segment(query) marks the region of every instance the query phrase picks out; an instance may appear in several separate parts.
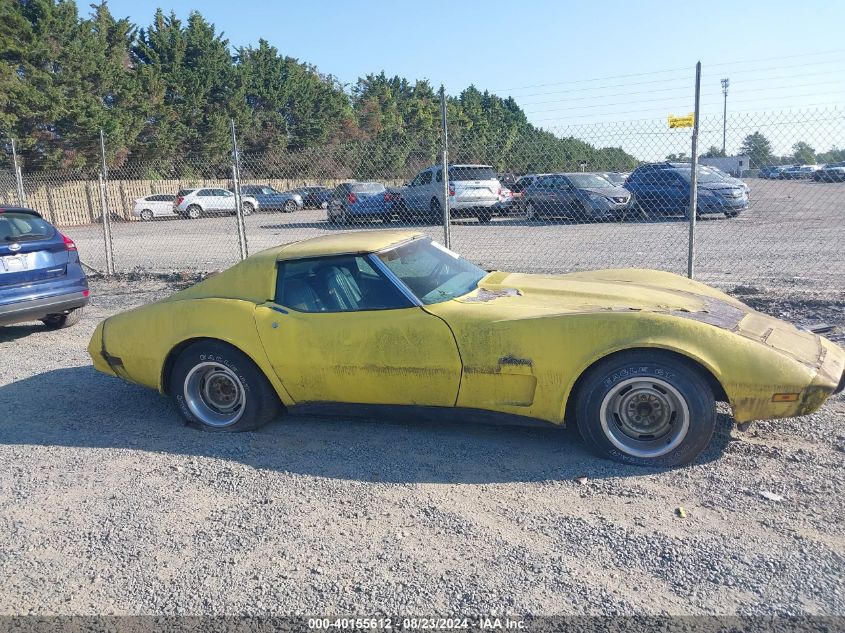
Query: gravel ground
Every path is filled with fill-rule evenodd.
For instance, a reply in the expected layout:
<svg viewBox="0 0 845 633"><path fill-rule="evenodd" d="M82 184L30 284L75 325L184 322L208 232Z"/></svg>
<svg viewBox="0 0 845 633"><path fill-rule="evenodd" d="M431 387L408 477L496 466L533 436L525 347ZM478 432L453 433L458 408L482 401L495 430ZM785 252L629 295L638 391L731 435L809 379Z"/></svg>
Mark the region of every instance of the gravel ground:
<svg viewBox="0 0 845 633"><path fill-rule="evenodd" d="M739 284L788 287L794 292L836 289L845 293L845 259L841 256L845 233L842 211L845 198L845 183L818 183L810 181L773 181L750 179L751 207L737 219L707 217L697 224L697 275L700 280L727 288ZM658 268L685 274L687 267L688 223L678 218L640 222L585 224L565 223L533 224L515 217L495 219L490 225L479 225L473 220L452 223L452 249L489 268L525 271L566 271L616 267ZM114 262L118 271L216 270L228 267L239 257L235 218L230 216L205 218L193 221L163 219L152 222L115 223L113 227ZM244 219L250 252L309 237L348 229L327 224L325 211L305 210L293 213L257 213ZM101 225L66 228L66 232L78 243L84 262L100 270L106 268ZM421 230L442 241L442 227L396 222L388 227Z"/></svg>
<svg viewBox="0 0 845 633"><path fill-rule="evenodd" d="M27 324L0 330L0 488L0 614L371 614L377 612L412 614L844 614L845 400L839 395L814 415L792 420L755 423L744 433L732 428L724 413L712 447L694 466L670 471L626 467L592 457L572 431L397 419L375 420L296 417L283 418L258 432L234 435L204 433L181 426L169 402L155 393L94 372L84 349L98 320L126 308L166 296L174 287L162 280L94 282L92 303L79 326L56 333ZM842 302L785 300L767 295L747 295L759 308L800 321L825 321L845 326Z"/></svg>

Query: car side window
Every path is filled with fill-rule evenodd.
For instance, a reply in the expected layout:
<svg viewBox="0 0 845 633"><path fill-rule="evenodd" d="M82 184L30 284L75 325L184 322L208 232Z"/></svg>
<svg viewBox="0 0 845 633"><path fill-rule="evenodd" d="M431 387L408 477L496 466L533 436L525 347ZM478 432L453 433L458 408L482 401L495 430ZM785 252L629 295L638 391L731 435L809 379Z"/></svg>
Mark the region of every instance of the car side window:
<svg viewBox="0 0 845 633"><path fill-rule="evenodd" d="M210 190L204 189L197 191L196 195L200 197L210 197L214 195L214 193Z"/></svg>
<svg viewBox="0 0 845 633"><path fill-rule="evenodd" d="M442 169L438 169L436 172L436 182L441 183L443 178L443 174Z"/></svg>
<svg viewBox="0 0 845 633"><path fill-rule="evenodd" d="M429 184L432 182L432 173L431 171L427 171L422 174L421 183L422 184L424 185Z"/></svg>
<svg viewBox="0 0 845 633"><path fill-rule="evenodd" d="M549 189L553 188L554 181L552 176L542 176L537 179L536 184L537 188L544 189Z"/></svg>
<svg viewBox="0 0 845 633"><path fill-rule="evenodd" d="M340 256L287 261L278 264L275 303L300 312L339 312L399 309L413 306L410 300L388 279L371 265L366 256Z"/></svg>
<svg viewBox="0 0 845 633"><path fill-rule="evenodd" d="M422 174L417 174L419 175L415 176L409 184L410 187L414 187L419 186L420 183L422 178Z"/></svg>

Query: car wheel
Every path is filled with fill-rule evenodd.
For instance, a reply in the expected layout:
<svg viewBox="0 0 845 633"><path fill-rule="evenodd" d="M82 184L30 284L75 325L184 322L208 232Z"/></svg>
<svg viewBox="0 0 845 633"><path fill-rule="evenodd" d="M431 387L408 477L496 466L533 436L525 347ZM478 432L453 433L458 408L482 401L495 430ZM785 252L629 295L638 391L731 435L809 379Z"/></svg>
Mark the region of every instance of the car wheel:
<svg viewBox="0 0 845 633"><path fill-rule="evenodd" d="M714 433L716 422L716 401L709 383L691 363L660 350L638 350L618 354L601 361L589 370L582 380L576 395L575 412L578 428L587 445L600 455L620 462L645 466L672 467L690 463L707 447Z"/></svg>
<svg viewBox="0 0 845 633"><path fill-rule="evenodd" d="M141 211L140 215L140 219L143 221L151 221L154 219L154 215L152 211L148 209L145 209Z"/></svg>
<svg viewBox="0 0 845 633"><path fill-rule="evenodd" d="M66 313L54 314L48 315L41 320L44 325L49 329L62 329L70 327L79 323L83 314L83 308L77 308Z"/></svg>
<svg viewBox="0 0 845 633"><path fill-rule="evenodd" d="M739 212L737 211L728 211L724 213L724 214L726 218L735 218L739 216Z"/></svg>
<svg viewBox="0 0 845 633"><path fill-rule="evenodd" d="M489 212L480 212L476 217L478 222L482 224L486 224L491 222L492 218L492 214Z"/></svg>
<svg viewBox="0 0 845 633"><path fill-rule="evenodd" d="M214 341L201 341L190 345L180 353L173 366L168 385L170 394L174 400L180 416L188 423L209 431L235 432L253 430L267 423L282 412L282 406L276 393L267 378L251 359L239 350L225 343Z"/></svg>
<svg viewBox="0 0 845 633"><path fill-rule="evenodd" d="M253 204L249 202L243 202L242 205L242 212L244 216L246 216L250 215L254 212L255 208Z"/></svg>
<svg viewBox="0 0 845 633"><path fill-rule="evenodd" d="M199 219L202 215L202 209L197 205L190 205L186 210L186 214L189 219Z"/></svg>
<svg viewBox="0 0 845 633"><path fill-rule="evenodd" d="M283 212L290 213L296 211L298 207L296 201L291 199L286 201L283 206Z"/></svg>
<svg viewBox="0 0 845 633"><path fill-rule="evenodd" d="M320 208L323 209L327 209L329 205L330 204L326 201L324 201L320 203Z"/></svg>

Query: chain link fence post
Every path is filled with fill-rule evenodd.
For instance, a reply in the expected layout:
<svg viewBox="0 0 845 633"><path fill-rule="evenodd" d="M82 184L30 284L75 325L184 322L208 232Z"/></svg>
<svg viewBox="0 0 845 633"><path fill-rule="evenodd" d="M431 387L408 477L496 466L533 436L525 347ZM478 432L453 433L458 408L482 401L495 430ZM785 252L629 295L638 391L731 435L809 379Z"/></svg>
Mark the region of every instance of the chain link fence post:
<svg viewBox="0 0 845 633"><path fill-rule="evenodd" d="M242 198L240 187L240 160L237 142L236 129L234 119L231 119L231 125L232 137L233 159L232 171L236 208L236 216L239 256L241 261L248 257L248 250L244 220Z"/></svg>
<svg viewBox="0 0 845 633"><path fill-rule="evenodd" d="M441 86L440 93L442 128L442 165L443 197L444 201L443 208L443 221L444 241L446 248L451 248L451 223L449 194L450 186L449 182L448 157L448 139L447 116L447 105L446 100L445 87Z"/></svg>
<svg viewBox="0 0 845 633"><path fill-rule="evenodd" d="M17 160L16 145L14 138L10 139L11 143L13 169L16 187L16 194L19 206L26 206L26 200L25 191L23 183L22 172Z"/></svg>
<svg viewBox="0 0 845 633"><path fill-rule="evenodd" d="M697 189L698 177L698 145L699 129L701 62L696 63L695 90L695 102L693 126L691 145L691 161L689 219L688 253L687 272L688 278L693 279L695 272L695 236L698 195Z"/></svg>
<svg viewBox="0 0 845 633"><path fill-rule="evenodd" d="M113 276L115 273L115 269L113 257L113 248L111 228L111 220L108 199L108 191L107 187L108 179L108 172L106 159L104 135L103 130L100 130L101 162L101 173L99 179L100 198L102 215L103 232L106 260L106 276Z"/></svg>

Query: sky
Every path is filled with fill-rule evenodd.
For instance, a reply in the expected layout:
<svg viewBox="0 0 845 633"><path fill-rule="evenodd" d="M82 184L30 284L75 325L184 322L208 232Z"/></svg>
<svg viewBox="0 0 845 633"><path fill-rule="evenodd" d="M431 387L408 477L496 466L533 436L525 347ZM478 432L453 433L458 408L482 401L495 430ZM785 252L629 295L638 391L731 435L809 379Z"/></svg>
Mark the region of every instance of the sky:
<svg viewBox="0 0 845 633"><path fill-rule="evenodd" d="M264 37L282 53L310 63L350 85L360 76L381 72L445 85L448 94L456 94L469 85L517 100L533 123L548 129L643 120L665 121L667 114L684 114L693 110L695 63L702 61L701 105L702 121L710 116L721 121L723 98L720 78L729 77L728 110L737 128L728 143L738 144L742 123L760 111L845 107L845 43L842 39L845 2L802 0L675 2L638 1L568 2L561 0L486 1L432 0L425 2L370 0L348 1L196 0L108 0L109 7L117 17L129 16L139 27L148 25L157 6L182 18L197 9L236 47L254 44ZM816 121L805 129L822 148L834 144Z"/></svg>

